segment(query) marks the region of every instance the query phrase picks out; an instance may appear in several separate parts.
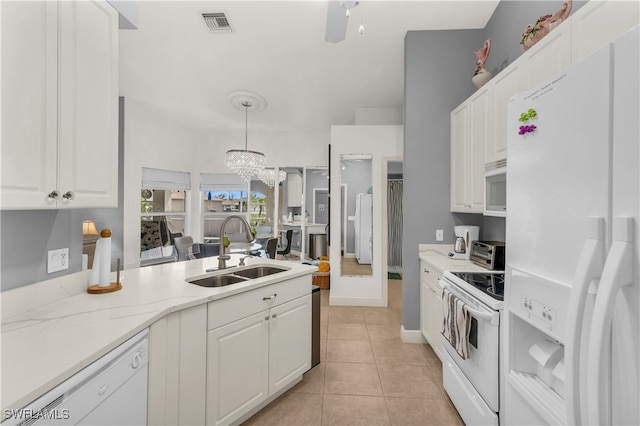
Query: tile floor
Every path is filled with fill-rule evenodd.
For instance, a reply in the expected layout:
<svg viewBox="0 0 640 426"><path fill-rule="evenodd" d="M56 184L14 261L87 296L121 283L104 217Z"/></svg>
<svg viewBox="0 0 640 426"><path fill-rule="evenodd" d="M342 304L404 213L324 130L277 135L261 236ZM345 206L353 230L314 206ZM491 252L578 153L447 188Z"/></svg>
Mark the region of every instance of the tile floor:
<svg viewBox="0 0 640 426"><path fill-rule="evenodd" d="M402 280L389 280L389 307L385 308L328 306L328 291L323 290L321 296L321 363L306 373L300 383L244 423L248 425L464 425L442 387L441 362L427 344L405 344L400 339L402 300Z"/></svg>

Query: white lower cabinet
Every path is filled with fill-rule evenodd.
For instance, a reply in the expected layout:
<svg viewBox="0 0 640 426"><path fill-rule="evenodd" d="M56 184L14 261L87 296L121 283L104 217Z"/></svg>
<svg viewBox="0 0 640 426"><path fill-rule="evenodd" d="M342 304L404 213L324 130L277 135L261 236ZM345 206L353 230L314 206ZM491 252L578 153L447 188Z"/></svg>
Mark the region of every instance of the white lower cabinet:
<svg viewBox="0 0 640 426"><path fill-rule="evenodd" d="M261 404L296 381L310 367L311 347L311 288L308 276L273 285L209 304L209 312L233 312L237 318L227 317L231 321L221 325L222 316L209 315L210 328L207 338L207 393L206 424L211 425L224 425L238 421ZM253 306L254 311L248 317L243 314ZM255 310L260 305L263 309Z"/></svg>
<svg viewBox="0 0 640 426"><path fill-rule="evenodd" d="M425 262L421 260L420 307L420 313L421 333L441 360L442 360L443 348L441 340L441 328L443 319L442 298L442 291L439 287L438 283L441 273Z"/></svg>
<svg viewBox="0 0 640 426"><path fill-rule="evenodd" d="M169 314L151 325L149 339L148 413L148 425L187 425L204 424L205 420L206 391L207 306L203 304Z"/></svg>
<svg viewBox="0 0 640 426"><path fill-rule="evenodd" d="M207 424L219 425L226 424L236 420L253 407L268 398L269 360L269 332L268 311L263 311L254 315L210 331L207 338L208 353L207 358Z"/></svg>

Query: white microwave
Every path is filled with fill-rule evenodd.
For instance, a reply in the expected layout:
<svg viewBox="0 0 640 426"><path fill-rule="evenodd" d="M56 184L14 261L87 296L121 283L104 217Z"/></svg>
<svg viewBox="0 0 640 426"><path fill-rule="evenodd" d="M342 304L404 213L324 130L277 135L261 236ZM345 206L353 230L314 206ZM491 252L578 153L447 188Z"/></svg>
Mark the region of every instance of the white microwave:
<svg viewBox="0 0 640 426"><path fill-rule="evenodd" d="M484 215L489 216L496 216L505 217L507 212L506 209L506 167L500 167L485 172L484 179L484 187L485 191L484 202Z"/></svg>

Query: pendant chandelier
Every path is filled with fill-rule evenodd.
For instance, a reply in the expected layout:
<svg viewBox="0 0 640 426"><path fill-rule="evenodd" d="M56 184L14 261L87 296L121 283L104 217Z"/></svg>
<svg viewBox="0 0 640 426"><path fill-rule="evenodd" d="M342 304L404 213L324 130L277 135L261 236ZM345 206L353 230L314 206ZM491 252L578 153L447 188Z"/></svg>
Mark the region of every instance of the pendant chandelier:
<svg viewBox="0 0 640 426"><path fill-rule="evenodd" d="M248 182L250 181L252 176L257 174L264 169L266 163L266 159L263 153L249 150L247 149L248 131L248 110L252 105L250 101L245 101L241 104L245 109L245 150L228 150L225 155L225 164Z"/></svg>
<svg viewBox="0 0 640 426"><path fill-rule="evenodd" d="M266 168L258 172L257 177L268 186L272 189L276 184L276 174L274 168ZM283 170L278 170L278 177L277 184L283 182L286 178L286 172Z"/></svg>

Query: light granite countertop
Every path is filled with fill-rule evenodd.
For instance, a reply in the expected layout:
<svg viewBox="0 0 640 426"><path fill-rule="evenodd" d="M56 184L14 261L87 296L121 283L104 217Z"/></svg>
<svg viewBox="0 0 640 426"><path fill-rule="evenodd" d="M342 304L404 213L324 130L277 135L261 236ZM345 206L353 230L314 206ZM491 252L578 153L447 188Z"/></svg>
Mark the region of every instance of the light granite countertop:
<svg viewBox="0 0 640 426"><path fill-rule="evenodd" d="M123 271L122 290L106 294L87 294L88 273L78 273L0 293L0 302L2 306L1 337L1 409L20 409L167 314L281 281L312 273L317 268L298 263L260 258L247 258L246 265L271 264L291 268L285 272L224 287L212 288L202 287L186 282L186 278L206 274L206 269L217 266L217 256L193 261L172 263ZM236 265L241 255L233 255L228 265Z"/></svg>
<svg viewBox="0 0 640 426"><path fill-rule="evenodd" d="M453 251L453 245L441 244L419 244L419 256L420 260L427 262L442 273L446 271L458 271L481 272L489 271L487 269L477 265L469 260L455 259L448 257L448 253Z"/></svg>

